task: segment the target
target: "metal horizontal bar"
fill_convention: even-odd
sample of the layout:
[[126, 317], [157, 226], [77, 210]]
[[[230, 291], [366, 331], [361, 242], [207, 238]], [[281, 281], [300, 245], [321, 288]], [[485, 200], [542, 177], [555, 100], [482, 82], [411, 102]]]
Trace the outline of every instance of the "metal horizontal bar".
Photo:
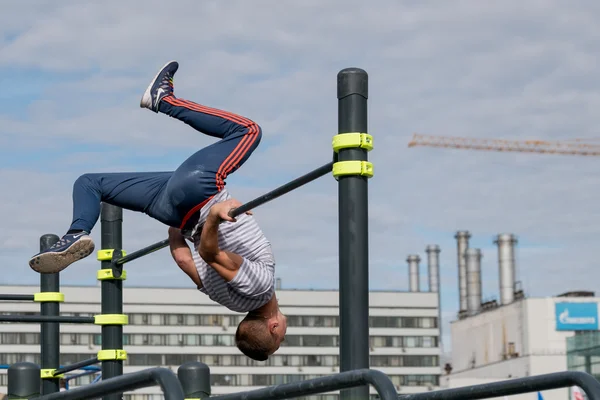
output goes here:
[[121, 258], [115, 262], [118, 265], [122, 265], [126, 263], [142, 257], [156, 251], [168, 246], [170, 241], [166, 239], [131, 253]]
[[99, 398], [105, 395], [110, 394], [126, 392], [150, 386], [159, 385], [163, 393], [165, 400], [184, 400], [184, 394], [181, 386], [176, 376], [171, 370], [164, 368], [152, 368], [137, 372], [123, 375], [101, 381], [61, 392], [54, 393], [34, 398], [37, 400], [73, 400], [93, 398]]
[[401, 395], [400, 400], [473, 400], [514, 395], [519, 394], [562, 388], [573, 386], [579, 386], [587, 395], [589, 400], [600, 400], [600, 383], [592, 375], [578, 371], [568, 371], [520, 378], [484, 384], [413, 394]]
[[229, 214], [232, 218], [240, 215], [283, 195], [317, 179], [331, 172], [333, 167], [333, 161], [332, 161], [308, 173], [285, 184], [255, 199], [248, 202], [237, 208], [232, 210]]
[[0, 301], [34, 301], [34, 295], [24, 294], [0, 294]]
[[[277, 188], [268, 193], [261, 196], [231, 211], [230, 216], [235, 217], [240, 215], [287, 193], [317, 179], [322, 176], [332, 171], [333, 165], [333, 161], [316, 169]], [[114, 262], [120, 266], [168, 246], [169, 240], [165, 239], [129, 254]]]
[[95, 321], [95, 317], [64, 316], [53, 316], [31, 315], [0, 315], [0, 322], [9, 322], [32, 323], [52, 322], [65, 323], [89, 323], [93, 324]]
[[59, 368], [55, 370], [54, 375], [55, 376], [68, 372], [76, 370], [92, 365], [99, 363], [99, 361], [97, 357], [96, 357], [88, 359], [82, 361], [65, 366]]
[[96, 374], [100, 374], [100, 371], [88, 370], [81, 373], [76, 374], [67, 376], [64, 378], [67, 382], [80, 377]]
[[390, 379], [383, 373], [377, 370], [365, 369], [361, 369], [293, 383], [278, 385], [250, 391], [214, 396], [210, 397], [211, 400], [277, 400], [317, 394], [343, 389], [362, 386], [369, 384], [373, 386], [377, 391], [381, 400], [398, 400], [398, 395], [394, 386]]

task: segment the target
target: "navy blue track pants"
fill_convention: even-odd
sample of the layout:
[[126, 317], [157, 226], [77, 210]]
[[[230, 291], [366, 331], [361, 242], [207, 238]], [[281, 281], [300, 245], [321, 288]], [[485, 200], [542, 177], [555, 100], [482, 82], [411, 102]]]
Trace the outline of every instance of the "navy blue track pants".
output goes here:
[[197, 223], [200, 208], [211, 198], [224, 188], [226, 177], [238, 169], [248, 158], [260, 143], [262, 132], [258, 124], [246, 118], [229, 112], [208, 107], [172, 96], [167, 96], [160, 102], [159, 111], [183, 122], [203, 133], [221, 139], [215, 143], [199, 150], [182, 163], [175, 171], [155, 172], [88, 173], [81, 176], [75, 181], [73, 188], [73, 218], [70, 230], [82, 230], [90, 233], [99, 218], [101, 202], [144, 213], [169, 226], [182, 229], [189, 229]]

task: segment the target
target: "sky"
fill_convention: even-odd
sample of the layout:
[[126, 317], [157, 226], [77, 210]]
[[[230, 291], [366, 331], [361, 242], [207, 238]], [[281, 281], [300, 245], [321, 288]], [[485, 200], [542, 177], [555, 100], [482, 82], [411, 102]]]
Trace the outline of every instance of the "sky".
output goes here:
[[[175, 96], [247, 116], [262, 125], [262, 143], [243, 167], [228, 178], [228, 189], [242, 203], [332, 160], [331, 138], [337, 133], [336, 75], [341, 69], [358, 66], [369, 73], [369, 131], [376, 147], [368, 154], [376, 173], [369, 181], [369, 285], [371, 290], [408, 290], [407, 255], [421, 256], [421, 289], [427, 290], [426, 245], [440, 245], [442, 309], [445, 343], [458, 306], [457, 264], [455, 234], [459, 229], [471, 232], [470, 246], [482, 249], [483, 298], [499, 298], [497, 253], [493, 240], [499, 232], [517, 235], [517, 273], [527, 296], [551, 296], [570, 290], [596, 290], [599, 277], [596, 242], [600, 234], [599, 160], [593, 157], [482, 152], [406, 146], [414, 133], [485, 138], [570, 140], [575, 138], [596, 139], [600, 120], [599, 3], [592, 1], [524, 0], [484, 1], [301, 1], [176, 1], [102, 2], [4, 0], [0, 18], [0, 220], [0, 261], [6, 271], [0, 278], [1, 284], [37, 284], [40, 278], [26, 263], [37, 250], [43, 233], [65, 234], [71, 220], [71, 192], [74, 179], [86, 172], [171, 171], [196, 150], [215, 141], [175, 120], [138, 107], [140, 97], [157, 70], [171, 59], [181, 63], [175, 79]], [[255, 215], [274, 249], [283, 288], [338, 289], [338, 187], [330, 174], [255, 210]], [[191, 286], [191, 282], [173, 263], [166, 249], [128, 265], [128, 286]], [[144, 214], [124, 212], [124, 246], [129, 252], [166, 238], [167, 228]], [[60, 279], [64, 285], [94, 285], [98, 262], [92, 256], [66, 269]], [[100, 246], [99, 223], [91, 235]]]

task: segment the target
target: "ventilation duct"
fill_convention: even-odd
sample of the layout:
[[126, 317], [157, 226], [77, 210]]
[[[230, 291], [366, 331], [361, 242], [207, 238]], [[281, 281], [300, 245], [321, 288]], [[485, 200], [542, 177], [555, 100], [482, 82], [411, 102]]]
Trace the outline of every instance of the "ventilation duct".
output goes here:
[[501, 305], [511, 304], [515, 299], [515, 283], [516, 279], [515, 246], [518, 242], [515, 236], [511, 234], [499, 234], [494, 242], [498, 248], [499, 285], [500, 293], [500, 301]]
[[466, 267], [465, 252], [468, 248], [469, 240], [471, 236], [468, 231], [458, 231], [455, 236], [457, 243], [458, 276], [459, 292], [459, 313], [467, 310], [467, 292], [466, 271]]
[[440, 278], [439, 261], [439, 257], [440, 249], [438, 245], [428, 245], [425, 250], [427, 254], [428, 264], [428, 268], [429, 292], [439, 292], [439, 282]]
[[408, 255], [407, 259], [409, 270], [409, 290], [412, 292], [420, 292], [419, 277], [419, 267], [420, 257], [417, 255]]
[[469, 248], [465, 251], [467, 287], [467, 314], [470, 316], [478, 314], [481, 310], [482, 298], [481, 264], [482, 255], [480, 249]]

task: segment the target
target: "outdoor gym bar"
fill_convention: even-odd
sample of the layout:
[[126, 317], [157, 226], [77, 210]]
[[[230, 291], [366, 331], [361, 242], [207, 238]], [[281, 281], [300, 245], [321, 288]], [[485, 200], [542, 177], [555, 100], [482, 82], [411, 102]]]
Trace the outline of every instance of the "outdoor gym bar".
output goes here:
[[[373, 174], [372, 164], [367, 161], [367, 152], [373, 148], [372, 136], [367, 133], [367, 101], [368, 77], [365, 71], [353, 67], [338, 72], [338, 134], [332, 138], [333, 160], [316, 169], [289, 182], [233, 210], [230, 215], [235, 217], [294, 190], [331, 172], [339, 184], [339, 203], [340, 295], [341, 332], [340, 347], [342, 372], [349, 372], [342, 377], [355, 376], [349, 371], [369, 369], [368, 316], [368, 246], [367, 181]], [[128, 323], [127, 316], [123, 314], [123, 281], [128, 275], [121, 267], [125, 264], [168, 246], [168, 240], [163, 240], [128, 255], [122, 250], [122, 230], [123, 210], [103, 202], [101, 213], [101, 247], [97, 254], [102, 266], [96, 277], [101, 283], [101, 314], [93, 317], [73, 317], [59, 316], [59, 302], [65, 298], [59, 291], [59, 274], [42, 274], [41, 279], [42, 303], [41, 316], [0, 316], [0, 321], [42, 323], [42, 375], [43, 379], [42, 396], [59, 391], [57, 374], [101, 362], [103, 380], [110, 380], [123, 374], [123, 362], [128, 356], [123, 348], [123, 325]], [[90, 323], [101, 325], [102, 349], [95, 358], [59, 368], [59, 336], [58, 325], [60, 323]], [[361, 387], [342, 391], [342, 399], [363, 398], [368, 395], [368, 387]], [[14, 301], [36, 301], [36, 295], [7, 295], [1, 298]], [[43, 235], [41, 242], [41, 250], [49, 247], [59, 239], [56, 235]], [[104, 395], [103, 400], [120, 400], [121, 393], [116, 392]], [[360, 384], [342, 384], [339, 388], [352, 388]]]
[[34, 301], [35, 297], [34, 295], [30, 295], [12, 294], [0, 294], [0, 301]]

